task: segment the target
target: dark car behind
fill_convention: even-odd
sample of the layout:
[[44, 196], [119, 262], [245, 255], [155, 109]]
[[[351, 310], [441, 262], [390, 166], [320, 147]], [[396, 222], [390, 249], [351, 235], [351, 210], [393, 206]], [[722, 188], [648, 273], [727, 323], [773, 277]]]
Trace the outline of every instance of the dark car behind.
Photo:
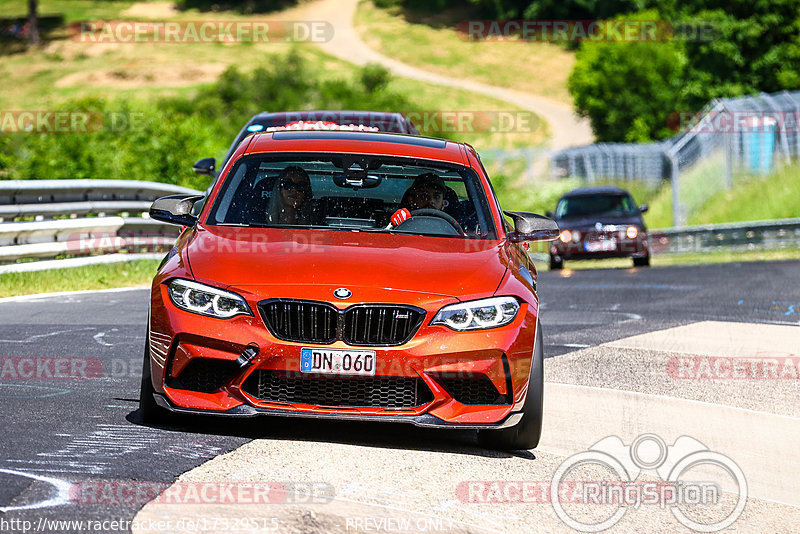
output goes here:
[[[284, 130], [328, 129], [339, 128], [365, 131], [386, 132], [415, 135], [419, 135], [419, 132], [407, 115], [397, 112], [361, 111], [355, 110], [304, 110], [306, 111], [263, 112], [254, 116], [244, 125], [231, 144], [225, 156], [218, 166], [214, 157], [201, 159], [193, 165], [194, 173], [210, 176], [216, 180], [220, 173], [243, 140], [254, 133]], [[204, 200], [194, 204], [193, 213], [198, 215], [204, 204]], [[206, 193], [207, 195], [213, 187], [213, 181]]]
[[245, 124], [231, 144], [226, 155], [217, 167], [215, 158], [206, 158], [195, 163], [194, 168], [195, 172], [216, 177], [223, 168], [244, 138], [254, 133], [265, 131], [304, 129], [325, 129], [332, 126], [349, 127], [355, 130], [360, 129], [367, 131], [380, 131], [406, 134], [419, 135], [418, 130], [406, 115], [396, 112], [358, 111], [350, 110], [337, 111], [333, 110], [306, 110], [269, 113], [265, 111], [254, 116]]
[[631, 257], [635, 266], [648, 266], [650, 262], [650, 254], [647, 230], [641, 214], [647, 211], [647, 205], [637, 207], [632, 197], [626, 190], [613, 186], [577, 188], [561, 197], [552, 216], [557, 222], [561, 231], [559, 238], [552, 243], [550, 251], [550, 269], [561, 269], [565, 260], [592, 259]]

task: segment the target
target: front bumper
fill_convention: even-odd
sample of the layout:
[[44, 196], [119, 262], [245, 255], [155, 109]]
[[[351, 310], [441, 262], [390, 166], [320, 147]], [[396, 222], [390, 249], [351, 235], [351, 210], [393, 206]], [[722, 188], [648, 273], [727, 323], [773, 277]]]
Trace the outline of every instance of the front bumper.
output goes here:
[[[411, 378], [421, 380], [430, 391], [430, 399], [421, 405], [398, 408], [366, 406], [328, 405], [324, 403], [276, 402], [258, 398], [246, 384], [257, 371], [272, 371], [300, 377], [300, 349], [314, 344], [283, 341], [274, 337], [258, 314], [223, 320], [191, 314], [174, 308], [162, 285], [151, 293], [150, 354], [151, 373], [157, 402], [169, 411], [236, 417], [252, 417], [258, 415], [277, 415], [354, 420], [404, 422], [426, 427], [447, 428], [502, 428], [517, 424], [527, 391], [536, 325], [536, 306], [523, 305], [516, 319], [510, 325], [485, 331], [455, 332], [441, 326], [430, 326], [429, 322], [441, 306], [454, 302], [452, 298], [428, 304], [415, 303], [427, 310], [426, 318], [416, 333], [406, 344], [390, 347], [350, 347], [340, 340], [323, 347], [330, 349], [367, 349], [376, 351], [378, 363], [375, 378]], [[238, 368], [221, 387], [206, 391], [191, 390], [180, 386], [181, 373], [196, 359], [220, 361], [232, 366], [248, 346], [258, 346], [259, 354], [248, 364]], [[484, 404], [462, 403], [441, 384], [442, 376], [480, 377], [490, 381], [504, 401]], [[257, 301], [247, 301], [255, 311]]]
[[180, 407], [170, 402], [164, 395], [154, 394], [154, 398], [157, 404], [170, 412], [187, 415], [196, 415], [238, 418], [250, 418], [260, 416], [277, 416], [319, 419], [376, 422], [409, 423], [419, 427], [443, 429], [500, 429], [512, 427], [518, 424], [522, 418], [522, 412], [511, 413], [500, 422], [480, 424], [451, 423], [430, 414], [423, 414], [416, 416], [366, 415], [304, 412], [295, 412], [263, 408], [247, 405], [242, 405], [223, 411], [205, 410]]
[[[574, 239], [565, 243], [559, 240], [553, 241], [550, 248], [550, 255], [566, 260], [571, 259], [595, 259], [633, 257], [644, 257], [649, 255], [649, 248], [647, 234], [643, 232], [633, 239], [629, 238], [622, 232], [606, 232], [584, 231], [572, 231]], [[576, 234], [581, 237], [575, 239]]]

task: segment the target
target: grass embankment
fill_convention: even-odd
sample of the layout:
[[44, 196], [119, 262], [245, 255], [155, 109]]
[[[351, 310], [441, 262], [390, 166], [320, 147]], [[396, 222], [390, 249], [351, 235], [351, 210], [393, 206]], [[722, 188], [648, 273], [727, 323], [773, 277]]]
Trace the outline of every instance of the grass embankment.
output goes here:
[[[708, 168], [713, 168], [715, 164], [711, 162], [708, 166], [696, 168], [683, 176], [681, 182], [681, 197], [689, 210], [688, 225], [720, 224], [736, 222], [800, 217], [800, 164], [787, 165], [768, 176], [736, 174], [731, 190], [726, 189], [721, 177], [709, 172]], [[530, 186], [514, 186], [505, 178], [499, 177], [493, 181], [504, 208], [531, 211], [539, 213], [554, 209], [559, 195], [585, 184], [575, 179], [569, 179]], [[648, 204], [649, 210], [644, 216], [645, 223], [651, 230], [673, 227], [672, 189], [669, 183], [649, 185], [639, 182], [605, 180], [597, 184], [613, 184], [629, 190], [638, 205]]]
[[[191, 99], [202, 87], [215, 82], [226, 68], [237, 67], [243, 73], [247, 73], [295, 50], [309, 67], [305, 73], [320, 81], [358, 81], [362, 69], [324, 54], [312, 44], [276, 42], [200, 43], [161, 43], [155, 42], [121, 43], [84, 42], [70, 37], [66, 27], [69, 22], [90, 20], [127, 19], [142, 20], [142, 14], [147, 12], [146, 4], [130, 2], [96, 2], [62, 0], [40, 2], [40, 13], [59, 15], [65, 20], [64, 27], [49, 33], [49, 40], [42, 47], [4, 56], [0, 68], [6, 87], [0, 95], [0, 109], [51, 109], [79, 99], [93, 98], [116, 99], [129, 102], [146, 102], [167, 97]], [[505, 102], [467, 91], [441, 87], [393, 76], [383, 91], [404, 95], [411, 110], [518, 110]], [[508, 134], [488, 132], [452, 132], [448, 135], [470, 143], [479, 148], [510, 148], [539, 145], [546, 139], [547, 127], [527, 132]], [[263, 21], [265, 14], [243, 15], [235, 11], [164, 10], [163, 3], [153, 3], [153, 17], [161, 20], [190, 21], [216, 20], [235, 21]], [[25, 14], [26, 2], [17, 1], [0, 4], [0, 16], [19, 16]], [[273, 102], [262, 102], [261, 110], [278, 110]], [[220, 140], [220, 153], [225, 152], [230, 139]], [[304, 103], [303, 109], [314, 108], [314, 100]], [[276, 13], [269, 16], [279, 19], [285, 14]], [[432, 136], [441, 133], [434, 130], [425, 133]]]
[[434, 14], [423, 14], [408, 12], [399, 7], [379, 8], [370, 0], [360, 2], [354, 21], [362, 39], [370, 46], [387, 56], [429, 71], [461, 79], [468, 79], [542, 96], [571, 104], [566, 82], [574, 63], [574, 54], [561, 46], [543, 42], [500, 42], [467, 40], [466, 34], [457, 32], [456, 28], [459, 23], [468, 19], [480, 19], [476, 12], [461, 8], [447, 10]]
[[160, 261], [156, 260], [135, 260], [126, 262], [30, 272], [0, 274], [0, 298], [38, 293], [101, 289], [150, 285]]
[[[667, 255], [652, 255], [651, 260], [651, 268], [687, 265], [697, 265], [744, 262], [800, 260], [800, 248], [766, 251], [718, 251], [699, 253]], [[569, 261], [565, 262], [565, 266], [562, 272], [567, 277], [572, 270], [626, 268], [633, 268], [631, 259], [618, 258], [617, 259]], [[534, 260], [538, 270], [549, 270], [547, 261]]]

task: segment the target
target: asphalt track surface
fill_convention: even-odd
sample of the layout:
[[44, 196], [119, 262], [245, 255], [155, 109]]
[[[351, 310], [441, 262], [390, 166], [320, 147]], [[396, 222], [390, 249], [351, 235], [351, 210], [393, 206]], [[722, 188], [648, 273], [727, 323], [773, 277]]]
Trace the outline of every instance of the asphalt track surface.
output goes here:
[[[0, 301], [0, 358], [4, 359], [0, 383], [2, 443], [0, 462], [0, 522], [8, 532], [19, 531], [20, 521], [29, 520], [35, 529], [43, 520], [131, 520], [144, 503], [109, 505], [71, 502], [67, 493], [71, 484], [98, 481], [171, 483], [178, 475], [257, 438], [349, 443], [386, 450], [389, 462], [392, 449], [445, 450], [449, 447], [465, 448], [475, 454], [491, 454], [479, 449], [471, 432], [439, 432], [402, 425], [320, 422], [279, 418], [234, 421], [193, 417], [180, 426], [157, 428], [142, 425], [136, 413], [147, 310], [148, 289]], [[800, 325], [800, 261], [635, 269], [571, 270], [541, 273], [539, 279], [546, 357], [550, 358], [626, 337], [706, 320]], [[19, 363], [27, 359], [49, 359], [54, 367], [58, 358], [77, 358], [89, 363], [89, 378], [48, 378], [59, 369], [46, 366], [36, 372], [44, 377], [14, 377], [14, 371], [31, 371]]]

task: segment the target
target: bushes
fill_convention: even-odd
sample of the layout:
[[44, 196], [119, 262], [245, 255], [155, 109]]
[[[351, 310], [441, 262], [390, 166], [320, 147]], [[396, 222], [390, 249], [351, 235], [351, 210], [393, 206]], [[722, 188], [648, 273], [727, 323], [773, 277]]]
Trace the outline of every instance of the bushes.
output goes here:
[[202, 157], [223, 155], [239, 130], [252, 115], [262, 111], [283, 111], [309, 109], [361, 109], [400, 110], [413, 108], [407, 99], [387, 89], [390, 77], [383, 68], [368, 65], [351, 80], [324, 80], [294, 51], [246, 74], [233, 67], [224, 72], [216, 83], [204, 87], [191, 99], [170, 98], [151, 101], [108, 100], [96, 98], [69, 101], [60, 108], [69, 111], [87, 111], [103, 118], [102, 128], [89, 133], [49, 134], [28, 133], [0, 136], [0, 179], [23, 179], [111, 178], [160, 181], [200, 189], [207, 188], [209, 178], [195, 175], [191, 170], [191, 164]]
[[[683, 109], [681, 91], [686, 63], [685, 55], [679, 45], [673, 42], [632, 42], [597, 41], [583, 43], [577, 53], [575, 67], [568, 81], [568, 87], [575, 100], [575, 104], [581, 115], [589, 118], [598, 140], [609, 141], [643, 142], [667, 137], [675, 133], [668, 128], [667, 117], [674, 111]], [[640, 20], [655, 20], [657, 15], [653, 12], [642, 12]]]
[[800, 43], [796, 40], [800, 30], [800, 0], [767, 0], [760, 2], [745, 0], [691, 0], [672, 5], [666, 3], [653, 10], [619, 17], [630, 20], [667, 20], [677, 29], [685, 28], [685, 35], [659, 42], [582, 42], [569, 84], [570, 91], [581, 114], [590, 118], [599, 141], [644, 141], [663, 138], [674, 133], [667, 128], [667, 118], [672, 111], [699, 110], [711, 99], [785, 90], [800, 89]]

